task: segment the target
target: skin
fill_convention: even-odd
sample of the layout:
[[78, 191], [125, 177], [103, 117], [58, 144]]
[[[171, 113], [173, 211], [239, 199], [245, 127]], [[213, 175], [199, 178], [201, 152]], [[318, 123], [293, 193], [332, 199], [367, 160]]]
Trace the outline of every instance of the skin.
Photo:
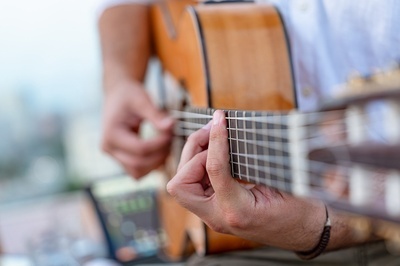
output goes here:
[[[154, 105], [142, 85], [148, 61], [151, 54], [151, 41], [149, 33], [149, 8], [143, 5], [127, 5], [114, 7], [106, 10], [99, 19], [99, 26], [104, 72], [104, 82], [105, 94], [102, 148], [121, 163], [127, 173], [136, 178], [141, 177], [163, 164], [168, 154], [172, 136], [173, 119], [169, 117]], [[145, 140], [140, 137], [138, 133], [143, 120], [149, 120], [158, 131], [158, 135], [151, 139]]]
[[[232, 234], [268, 245], [295, 251], [308, 251], [315, 247], [319, 240], [326, 218], [324, 206], [321, 202], [305, 199], [296, 198], [290, 195], [262, 185], [251, 186], [238, 183], [230, 174], [227, 122], [222, 111], [216, 111], [213, 118], [213, 122], [190, 136], [184, 148], [177, 174], [167, 185], [168, 192], [183, 206], [198, 216], [212, 229], [218, 232]], [[354, 236], [348, 222], [347, 217], [329, 210], [332, 223], [331, 237], [327, 250], [334, 250], [348, 247], [363, 243], [366, 239], [359, 239]]]
[[[247, 186], [240, 184], [231, 177], [229, 165], [226, 122], [222, 112], [217, 111], [212, 123], [190, 136], [184, 148], [177, 175], [168, 183], [167, 189], [179, 203], [200, 217], [215, 231], [232, 234], [266, 244], [294, 251], [304, 251], [312, 249], [318, 242], [325, 220], [325, 210], [321, 202], [295, 198], [289, 195], [264, 186]], [[102, 145], [103, 149], [120, 162], [127, 172], [135, 178], [139, 178], [163, 164], [169, 151], [174, 121], [164, 113], [156, 108], [143, 88], [142, 84], [148, 60], [151, 54], [151, 39], [149, 33], [149, 8], [141, 5], [126, 5], [107, 9], [100, 18], [99, 27], [103, 58], [105, 98], [104, 109], [104, 124]], [[348, 217], [341, 215], [330, 210], [332, 225], [331, 238], [327, 250], [332, 250], [344, 248], [362, 243], [367, 240], [354, 238], [348, 225]], [[160, 133], [152, 139], [144, 140], [137, 134], [143, 120], [149, 120]]]

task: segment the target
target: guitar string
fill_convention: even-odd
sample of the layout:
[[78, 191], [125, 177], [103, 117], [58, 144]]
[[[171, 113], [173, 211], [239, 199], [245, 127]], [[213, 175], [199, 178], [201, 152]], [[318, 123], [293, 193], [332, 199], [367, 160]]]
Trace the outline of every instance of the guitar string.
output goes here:
[[[341, 165], [340, 166], [332, 165], [324, 166], [325, 173], [320, 173], [301, 168], [296, 168], [293, 170], [303, 172], [307, 174], [307, 178], [300, 183], [298, 180], [294, 181], [293, 179], [279, 176], [279, 167], [263, 167], [253, 164], [243, 164], [236, 162], [232, 162], [238, 166], [250, 167], [257, 171], [266, 169], [270, 172], [266, 173], [267, 176], [273, 174], [279, 178], [264, 178], [258, 179], [252, 176], [241, 175], [240, 180], [244, 178], [253, 183], [267, 185], [284, 191], [288, 191], [296, 185], [303, 184], [308, 188], [306, 189], [319, 188], [326, 192], [327, 187], [324, 181], [328, 182], [332, 182], [332, 180], [328, 180], [333, 177], [336, 194], [339, 190], [343, 194], [349, 187], [351, 190], [352, 183], [349, 177], [339, 176], [334, 174], [330, 174], [326, 171], [331, 169], [338, 170], [338, 166], [343, 173], [343, 168], [347, 174], [352, 170], [349, 167]], [[363, 190], [375, 194], [371, 195], [371, 199], [373, 195], [379, 196], [379, 194], [373, 192], [382, 192], [378, 189], [376, 189], [377, 181], [375, 180], [365, 178], [363, 183], [357, 183], [357, 185], [362, 187]], [[372, 169], [365, 169], [364, 172], [367, 175], [381, 175], [383, 171]], [[385, 183], [381, 180], [379, 180], [380, 185]], [[322, 162], [316, 162], [323, 164]]]
[[[283, 179], [260, 179], [258, 180], [251, 176], [242, 175], [242, 180], [244, 179], [253, 183], [269, 186], [296, 195], [293, 191], [295, 186], [302, 185], [306, 186], [307, 190], [312, 190], [324, 192], [323, 194], [326, 198], [337, 195], [342, 198], [346, 193], [348, 198], [352, 197], [349, 191], [349, 188], [351, 192], [352, 186], [352, 181], [346, 182], [347, 178], [342, 175], [328, 173], [324, 173], [323, 176], [316, 177], [314, 172], [306, 171], [299, 169], [299, 171], [305, 172], [309, 177], [313, 177], [317, 182], [310, 181], [309, 179], [302, 182], [290, 180], [290, 181]], [[358, 187], [361, 187], [368, 195], [368, 200], [366, 200], [365, 204], [369, 203], [374, 200], [378, 199], [385, 201], [382, 194], [385, 190], [376, 189], [377, 181], [372, 178], [371, 177], [370, 182], [357, 183]], [[370, 171], [365, 174], [376, 175], [381, 175], [384, 173], [377, 171]], [[381, 187], [384, 183], [383, 180], [379, 180]], [[307, 196], [311, 196], [313, 195], [307, 192]], [[351, 200], [347, 200], [351, 203]]]
[[[260, 170], [261, 168], [268, 169], [271, 173], [271, 170], [277, 171], [277, 169], [273, 169], [268, 167], [261, 167], [258, 165], [253, 165], [248, 163], [244, 164], [243, 164], [235, 162], [232, 163], [238, 164], [238, 167], [242, 166], [245, 167], [251, 167], [256, 169], [254, 170]], [[187, 122], [189, 123], [185, 124], [190, 126], [195, 129], [201, 128], [201, 127], [205, 124], [201, 123]], [[246, 118], [248, 117], [241, 118], [237, 118], [227, 117], [227, 120], [245, 120], [249, 121], [254, 122], [254, 117]], [[244, 129], [233, 129], [232, 127], [232, 130], [240, 131], [240, 130], [245, 132], [245, 134], [249, 132], [255, 134], [260, 134], [259, 131]], [[285, 181], [287, 184], [287, 181], [280, 179], [276, 179], [278, 180], [265, 180], [266, 184], [271, 184], [271, 182], [278, 182], [282, 183], [282, 181], [285, 186]], [[201, 116], [197, 115], [196, 119], [197, 118], [201, 117], [202, 119], [207, 118], [207, 120], [211, 120], [212, 116], [208, 115]], [[331, 120], [323, 119], [324, 123], [326, 123], [334, 121], [341, 121], [342, 123], [342, 119], [335, 119]], [[241, 173], [242, 177], [245, 177], [250, 180], [251, 178], [254, 182], [260, 179], [254, 179], [256, 178], [249, 176], [246, 177], [246, 175]], [[326, 169], [326, 167], [327, 163], [319, 162], [315, 162], [314, 160], [314, 165], [319, 164], [324, 164], [324, 169]], [[276, 120], [278, 119], [276, 117], [270, 118], [271, 116], [270, 115], [268, 120]], [[344, 186], [346, 187], [348, 186], [350, 181], [346, 182], [348, 183], [344, 182]], [[344, 133], [348, 131], [341, 131], [337, 132], [335, 133], [337, 134]], [[313, 178], [319, 182], [321, 182], [321, 178]], [[191, 132], [189, 133], [196, 132], [193, 130], [186, 130], [186, 132]], [[338, 166], [330, 164], [329, 167], [333, 167], [337, 168]], [[309, 123], [305, 123], [306, 127], [313, 123], [307, 122]], [[256, 158], [250, 158], [253, 156], [259, 156], [257, 155], [251, 155], [247, 157], [251, 157], [249, 158], [254, 159]], [[270, 129], [267, 131], [280, 131], [278, 130]], [[281, 124], [283, 123], [278, 123], [275, 121], [269, 122], [275, 122], [275, 124]], [[297, 170], [304, 171], [306, 170], [302, 169], [294, 169]], [[306, 171], [307, 173], [315, 173], [311, 171], [310, 171]], [[254, 140], [251, 140], [250, 143], [254, 144]], [[242, 156], [246, 156], [242, 154], [235, 154], [238, 155]], [[264, 117], [262, 122], [266, 122]], [[319, 137], [318, 134], [317, 136], [313, 136], [315, 137]], [[270, 137], [273, 134], [269, 134]], [[246, 139], [242, 141], [246, 142]], [[269, 163], [271, 163], [271, 160], [269, 160]], [[339, 166], [339, 167], [343, 168], [343, 166]], [[314, 175], [312, 174], [311, 179]], [[185, 125], [184, 122], [183, 121], [183, 125]], [[311, 168], [315, 166], [310, 166]], [[347, 180], [342, 178], [342, 180]], [[281, 118], [279, 117], [278, 117], [279, 120]], [[287, 124], [287, 121], [284, 122]], [[281, 132], [284, 130], [280, 130]], [[281, 137], [282, 139], [282, 136], [278, 136]], [[270, 143], [271, 145], [271, 142], [267, 142]], [[341, 142], [344, 143], [344, 141]], [[281, 141], [280, 144], [282, 144]], [[287, 157], [284, 158], [287, 159]], [[277, 164], [277, 162], [274, 163]], [[261, 142], [264, 143], [266, 142]]]
[[[332, 132], [332, 129], [328, 134], [325, 132], [322, 134], [318, 131], [326, 131], [325, 127], [331, 126], [325, 122], [325, 125], [319, 125], [316, 131], [312, 130], [306, 131], [309, 136], [302, 136], [302, 139], [312, 139], [319, 138], [322, 136], [327, 137], [340, 134], [341, 133], [347, 133], [348, 130], [343, 119], [335, 119], [340, 122], [332, 126], [339, 127], [343, 128], [344, 126], [345, 130], [341, 129]], [[246, 129], [240, 128], [227, 128], [230, 130], [234, 130], [237, 132], [241, 132], [241, 131], [258, 135], [278, 138], [287, 139], [280, 134], [278, 136], [277, 132], [282, 133], [287, 133], [290, 129], [271, 129], [265, 130], [267, 133], [259, 132], [259, 128]], [[201, 128], [205, 123], [199, 123], [180, 121], [179, 124], [182, 128], [195, 130]], [[361, 128], [365, 131], [372, 132], [377, 130], [373, 128], [362, 124]], [[181, 135], [193, 133], [190, 131], [186, 131], [183, 133], [176, 133]], [[359, 126], [353, 126], [352, 129], [359, 129]], [[188, 122], [190, 124], [184, 124]], [[331, 122], [335, 120], [330, 120]], [[255, 121], [250, 121], [253, 122]]]
[[[346, 114], [345, 112], [345, 115], [340, 118], [328, 119], [325, 117], [321, 118], [322, 122], [323, 121], [322, 125], [320, 121], [308, 122], [304, 122], [303, 126], [302, 124], [296, 127], [299, 128], [305, 127], [310, 130], [314, 128], [315, 126], [318, 130], [319, 129], [324, 126], [329, 126], [331, 122], [335, 122], [344, 123], [344, 120], [349, 118], [356, 117], [364, 118], [366, 114]], [[289, 125], [288, 121], [281, 122], [280, 120], [279, 122], [275, 121], [279, 119], [282, 120], [280, 116], [268, 116], [267, 119], [269, 121], [261, 121], [266, 119], [262, 117], [252, 116], [254, 117], [243, 117], [239, 118], [233, 117], [229, 117], [225, 118], [229, 121], [230, 120], [240, 120], [248, 122], [257, 122], [263, 123], [265, 122], [270, 124], [271, 125], [283, 125], [287, 127], [289, 126]], [[203, 119], [211, 119], [212, 117], [208, 115]], [[343, 110], [339, 111], [331, 111], [334, 112], [339, 112], [342, 114], [344, 114]], [[322, 116], [326, 113], [321, 113], [318, 115]], [[262, 118], [262, 120], [258, 121], [257, 120], [257, 118]], [[284, 132], [288, 129], [283, 129]], [[189, 120], [190, 118], [186, 116]], [[198, 117], [198, 114], [194, 114], [197, 115]]]
[[[289, 162], [287, 164], [288, 156], [274, 156], [268, 155], [248, 154], [244, 154], [230, 153], [235, 156], [240, 156], [240, 157], [253, 159], [257, 161], [268, 162], [268, 163], [279, 164], [289, 167], [291, 166]], [[309, 159], [310, 164], [309, 167], [312, 168], [316, 168], [317, 165], [319, 167], [317, 168], [322, 168], [326, 169], [328, 167], [326, 166], [334, 168], [339, 167], [343, 168], [345, 166], [341, 165], [331, 164], [327, 163], [310, 160]], [[285, 169], [284, 167], [274, 167], [277, 168], [273, 171], [277, 171], [276, 169], [286, 170]], [[248, 163], [242, 164], [239, 163], [240, 166], [246, 167], [246, 165], [250, 166]], [[250, 140], [240, 140], [240, 141], [253, 143], [252, 142], [254, 141]], [[264, 169], [271, 171], [272, 168], [264, 167]], [[285, 147], [289, 145], [286, 143], [279, 143], [284, 145]], [[338, 144], [340, 145], [332, 145], [329, 147], [339, 146], [343, 144]], [[304, 169], [293, 169], [296, 170], [300, 170], [305, 171]], [[274, 149], [276, 148], [270, 147], [267, 149]], [[278, 149], [275, 150], [283, 151], [282, 150], [282, 148]], [[341, 162], [344, 163], [344, 161], [342, 158]], [[315, 172], [309, 171], [310, 173], [314, 173]], [[257, 169], [255, 170], [260, 170], [261, 168]], [[320, 180], [317, 177], [316, 180]], [[227, 138], [230, 139], [234, 139], [232, 138]], [[287, 163], [282, 163], [282, 162], [286, 162]], [[350, 167], [346, 167], [349, 168], [350, 170]]]
[[[268, 133], [262, 133], [257, 130], [261, 129], [252, 129], [230, 128], [228, 127], [227, 129], [232, 131], [244, 133], [250, 133], [254, 134], [257, 139], [257, 136], [267, 137], [271, 137], [275, 140], [260, 140], [233, 138], [231, 137], [227, 139], [243, 142], [247, 144], [251, 144], [266, 147], [266, 144], [271, 144], [278, 143], [286, 146], [290, 143], [282, 142], [285, 141], [290, 142], [290, 137], [276, 133], [280, 131], [273, 129], [271, 133], [270, 130], [266, 130]], [[321, 137], [325, 137], [325, 138], [347, 133], [349, 131], [341, 129], [336, 131], [331, 131], [328, 133], [321, 133], [318, 135], [307, 137], [303, 137], [299, 140], [305, 142], [310, 142], [316, 139], [320, 139]], [[180, 124], [181, 128], [176, 128], [176, 135], [186, 137], [197, 131], [194, 127], [189, 129], [183, 124]], [[360, 128], [367, 129], [366, 132], [370, 127], [362, 126]], [[277, 141], [274, 139], [280, 139], [284, 141]], [[346, 141], [342, 141], [342, 143], [347, 143]], [[197, 127], [198, 130], [202, 127]]]
[[[290, 150], [286, 149], [289, 145], [286, 143], [279, 143], [279, 147], [275, 147], [278, 145], [269, 145], [268, 149], [262, 145], [256, 144], [251, 140], [243, 140], [232, 138], [227, 138], [230, 140], [240, 141], [246, 144], [251, 144], [260, 146], [264, 149], [266, 149], [269, 151], [264, 153], [270, 153], [272, 149], [272, 151], [285, 152], [290, 154]], [[335, 145], [330, 144], [329, 148], [342, 147], [344, 148], [336, 152], [341, 152], [341, 154], [337, 154], [335, 158], [340, 158], [342, 159], [336, 161], [351, 163], [353, 161], [349, 160], [344, 160], [343, 158], [350, 158], [350, 155], [348, 151], [344, 145], [343, 147], [343, 143], [339, 143]], [[274, 156], [271, 155], [253, 154], [246, 153], [242, 154], [237, 154], [233, 152], [230, 152], [231, 156], [241, 156], [243, 157], [248, 156], [248, 158], [256, 160], [266, 160]], [[308, 151], [304, 151], [298, 154], [298, 155], [306, 158]], [[369, 166], [375, 166], [371, 163], [363, 162], [365, 163], [359, 163], [366, 167]], [[394, 164], [398, 161], [394, 159], [395, 160], [387, 160]], [[287, 156], [283, 156], [280, 158], [291, 158], [288, 154]], [[276, 161], [272, 162], [273, 161], [267, 161], [270, 163], [277, 163]], [[327, 145], [320, 145], [321, 147], [325, 147]], [[310, 162], [314, 162], [316, 160], [310, 160]], [[314, 150], [310, 148], [309, 148], [309, 150]], [[255, 148], [250, 146], [249, 146], [251, 148]], [[314, 149], [317, 149], [315, 146]], [[272, 144], [270, 143], [266, 142], [269, 144]], [[254, 149], [257, 150], [257, 148]], [[380, 167], [375, 167], [378, 168]]]
[[[349, 114], [344, 110], [335, 110], [331, 111], [308, 113], [293, 113], [283, 114], [278, 112], [274, 113], [261, 112], [251, 111], [229, 111], [232, 112], [239, 112], [243, 113], [246, 112], [250, 114], [256, 114], [256, 116], [243, 117], [226, 116], [226, 120], [232, 120], [252, 122], [253, 121], [262, 123], [266, 122], [272, 124], [280, 125], [283, 123], [275, 121], [278, 119], [291, 117], [295, 115], [301, 120], [318, 120], [316, 121], [308, 121], [304, 123], [304, 126], [308, 126], [318, 124], [322, 122], [327, 123], [327, 122], [340, 121], [350, 117], [357, 116], [362, 116], [366, 114]], [[175, 118], [190, 119], [212, 119], [212, 115], [198, 113], [187, 111], [173, 111], [172, 113]], [[336, 114], [337, 115], [344, 115], [341, 119], [335, 118], [327, 118], [327, 116]], [[203, 111], [203, 108], [198, 110]], [[318, 116], [313, 118], [312, 116]]]
[[[239, 166], [246, 167], [246, 169], [251, 168], [255, 170], [262, 170], [270, 172], [278, 173], [277, 176], [279, 176], [279, 170], [289, 170], [284, 167], [292, 166], [287, 162], [289, 157], [281, 156], [263, 156], [248, 154], [232, 154], [234, 155], [252, 159], [256, 161], [264, 161], [271, 165], [271, 163], [275, 164], [274, 168], [270, 167], [260, 166], [250, 164], [247, 162], [243, 164], [239, 162], [230, 162], [238, 165]], [[314, 169], [320, 170], [321, 168], [326, 170], [328, 167], [336, 169], [338, 168], [350, 170], [352, 168], [346, 166], [314, 161], [310, 161], [309, 168]], [[268, 179], [264, 181], [266, 185], [278, 182], [283, 184], [285, 186], [293, 183], [291, 179], [287, 180], [284, 176], [284, 179], [278, 177], [277, 179], [273, 180]], [[315, 176], [315, 171], [307, 171], [304, 169], [297, 168], [292, 171], [301, 171], [312, 174], [307, 178], [312, 179], [311, 182], [315, 187], [315, 184], [321, 181], [320, 178]], [[253, 177], [241, 173], [241, 177], [247, 177], [248, 181], [255, 181], [259, 180], [259, 177]], [[344, 181], [340, 186], [344, 189], [349, 186], [350, 180], [346, 179], [340, 179]], [[276, 164], [283, 164], [283, 167], [277, 167]], [[346, 162], [342, 159], [342, 163]]]
[[[283, 152], [290, 153], [290, 143], [287, 143], [279, 141], [266, 141], [260, 140], [242, 139], [230, 137], [228, 137], [227, 140], [232, 140], [243, 143], [244, 145], [248, 146], [249, 144], [253, 145], [257, 150], [257, 146], [258, 147], [269, 150], [274, 150], [279, 152]], [[313, 143], [313, 147], [307, 147], [308, 150], [302, 152], [301, 154], [306, 155], [310, 152], [308, 151], [314, 150], [318, 148], [326, 148], [324, 147], [330, 148], [343, 147], [343, 152], [347, 151], [345, 145], [349, 143], [345, 141], [339, 141], [341, 142], [331, 143], [323, 143], [323, 142], [319, 144]], [[388, 160], [393, 163], [398, 162], [395, 160]], [[349, 157], [348, 153], [347, 155], [346, 153], [347, 157]], [[187, 134], [184, 135], [187, 136]], [[280, 147], [275, 147], [278, 146]]]
[[[306, 113], [294, 112], [289, 112], [285, 113], [277, 111], [243, 111], [227, 110], [228, 114], [235, 113], [235, 115], [246, 112], [252, 114], [252, 113], [257, 114], [256, 116], [246, 117], [239, 117], [227, 116], [228, 119], [234, 119], [239, 120], [250, 121], [248, 120], [259, 122], [275, 122], [271, 121], [277, 117], [290, 117], [295, 114], [300, 118], [315, 119], [319, 120], [312, 123], [320, 123], [321, 115], [327, 116], [329, 115], [342, 114], [346, 112], [345, 110], [337, 110], [318, 112], [310, 112]], [[212, 119], [213, 115], [200, 113], [198, 112], [205, 112], [209, 110], [213, 112], [217, 109], [205, 109], [199, 108], [201, 109], [189, 109], [189, 111], [182, 111], [174, 110], [169, 112], [179, 118], [205, 118]], [[194, 111], [197, 110], [197, 112]]]
[[[250, 144], [257, 147], [257, 146], [263, 148], [270, 150], [274, 150], [280, 152], [285, 152], [290, 153], [289, 143], [284, 143], [286, 142], [272, 140], [266, 141], [262, 140], [242, 139], [238, 138], [228, 137], [228, 140], [232, 140], [243, 143], [245, 147]], [[323, 142], [318, 145], [315, 144], [317, 143], [313, 143], [313, 147], [308, 147], [307, 146], [308, 150], [315, 150], [316, 148], [325, 147], [332, 148], [337, 147], [341, 147], [348, 143], [345, 141], [341, 141], [339, 142], [334, 143], [336, 144], [330, 143], [323, 143]], [[330, 136], [337, 134], [344, 133], [347, 131], [341, 131], [334, 133], [330, 133]], [[289, 140], [289, 138], [281, 136], [277, 137], [285, 140]], [[183, 134], [181, 134], [187, 136], [190, 132], [191, 133], [196, 131], [190, 131]], [[305, 156], [308, 152], [308, 151], [304, 151], [303, 153]], [[279, 144], [279, 147], [275, 147], [278, 146]]]
[[[312, 187], [323, 188], [327, 187], [323, 184], [333, 180], [329, 180], [332, 176], [336, 187], [336, 191], [338, 191], [337, 187], [340, 187], [342, 191], [352, 187], [351, 179], [342, 175], [340, 176], [326, 172], [322, 174], [310, 171], [303, 169], [295, 169], [296, 171], [300, 171], [306, 173], [309, 177], [301, 182], [297, 180], [288, 179], [284, 178], [276, 179], [269, 178], [259, 179], [258, 182], [262, 184], [272, 186], [279, 189], [295, 186], [294, 185], [302, 184], [310, 188]], [[357, 183], [357, 186], [362, 187], [366, 191], [377, 194], [379, 194], [375, 192], [381, 192], [381, 190], [377, 189], [376, 186], [379, 182], [380, 185], [384, 184], [383, 180], [375, 180], [371, 178], [369, 179], [366, 178], [362, 183]], [[372, 176], [381, 175], [384, 173], [382, 171], [369, 169], [363, 172], [367, 176]], [[241, 176], [253, 183], [257, 183], [257, 179], [251, 176]], [[346, 167], [341, 166], [341, 173], [345, 168], [345, 173], [350, 173]], [[251, 167], [257, 168], [257, 165], [251, 165]], [[329, 166], [336, 170], [337, 167]], [[273, 169], [272, 168], [273, 172], [279, 172]]]
[[[288, 139], [290, 138], [280, 133], [287, 133], [291, 130], [287, 129], [270, 129], [264, 130], [267, 132], [261, 132], [260, 129], [262, 128], [257, 128], [245, 129], [241, 128], [227, 127], [228, 130], [239, 132], [251, 133], [260, 136], [271, 137], [283, 139]], [[178, 126], [177, 130], [187, 130], [192, 133], [201, 128], [205, 125], [201, 123], [187, 122], [181, 121], [183, 122], [178, 122]], [[335, 131], [330, 131], [329, 134], [324, 134], [318, 133], [321, 135], [316, 135], [315, 136], [316, 132], [311, 132], [315, 135], [306, 136], [305, 138], [303, 135], [302, 139], [311, 139], [318, 138], [322, 136], [330, 136], [348, 132], [348, 130], [341, 130], [343, 129]], [[360, 127], [366, 130], [371, 129], [365, 125]], [[359, 126], [356, 126], [352, 129], [360, 128]], [[341, 125], [334, 125], [337, 126], [343, 126]]]

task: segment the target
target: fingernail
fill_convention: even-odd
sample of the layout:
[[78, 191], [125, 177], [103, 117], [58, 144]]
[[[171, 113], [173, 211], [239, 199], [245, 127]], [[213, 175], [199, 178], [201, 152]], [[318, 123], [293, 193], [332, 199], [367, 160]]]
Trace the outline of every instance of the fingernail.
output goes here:
[[170, 117], [166, 117], [162, 119], [160, 123], [160, 126], [164, 128], [168, 128], [172, 126], [174, 122], [174, 120]]
[[220, 125], [222, 122], [223, 117], [220, 111], [215, 111], [213, 117], [213, 125]]

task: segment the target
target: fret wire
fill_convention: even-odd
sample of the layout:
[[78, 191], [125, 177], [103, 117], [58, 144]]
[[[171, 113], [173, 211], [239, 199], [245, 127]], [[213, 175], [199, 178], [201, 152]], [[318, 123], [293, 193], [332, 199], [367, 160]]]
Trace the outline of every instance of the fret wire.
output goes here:
[[[244, 153], [247, 154], [248, 154], [247, 147], [247, 133], [245, 129], [244, 132], [244, 138], [245, 142], [243, 143], [244, 145]], [[249, 168], [246, 166], [249, 164], [248, 159], [248, 157], [245, 157], [245, 161], [246, 165], [245, 168], [246, 174], [244, 175], [249, 176], [250, 176], [249, 172]], [[243, 128], [246, 129], [246, 121], [243, 121]], [[246, 111], [244, 111], [243, 115], [245, 118], [246, 114]], [[247, 181], [249, 181], [248, 179]]]
[[[238, 154], [240, 154], [240, 150], [239, 143], [238, 141], [236, 142], [237, 150]], [[241, 172], [241, 167], [238, 166], [238, 173], [240, 179], [242, 175]], [[237, 138], [239, 138], [238, 134], [239, 134], [237, 130], [236, 129], [236, 134]], [[235, 117], [237, 117], [238, 111], [235, 111]], [[240, 162], [240, 157], [238, 157], [238, 162]], [[235, 123], [237, 124], [239, 122], [238, 119]]]
[[[259, 182], [260, 177], [259, 176], [259, 170], [256, 170], [255, 173], [256, 173], [255, 176], [257, 181]], [[254, 152], [256, 152], [258, 155], [257, 145], [253, 144], [253, 148]], [[253, 137], [252, 139], [256, 141], [257, 139], [257, 135], [254, 131], [253, 133]], [[252, 128], [256, 129], [256, 125], [254, 120], [252, 120]], [[258, 168], [258, 159], [253, 160]], [[256, 114], [257, 113], [253, 112], [251, 114], [252, 118], [254, 118]]]
[[[231, 172], [232, 176], [235, 176], [234, 166], [233, 162], [234, 164], [233, 154], [234, 156], [233, 151], [232, 147], [233, 149], [232, 141], [229, 141], [230, 158], [231, 166]], [[228, 126], [228, 128], [231, 128], [231, 120], [227, 120]], [[228, 141], [231, 137], [231, 130], [228, 130]], [[231, 116], [231, 111], [228, 111], [228, 115]]]
[[[281, 160], [283, 163], [284, 157], [283, 159], [282, 146], [282, 142], [277, 142], [275, 148], [277, 148], [277, 155], [282, 157]], [[280, 175], [283, 176], [284, 181], [285, 179], [284, 167], [283, 167], [281, 168], [280, 169], [280, 173], [281, 171]], [[282, 135], [282, 131], [281, 127], [282, 123], [280, 122], [278, 126], [278, 131], [281, 131], [281, 134], [279, 135]], [[281, 117], [277, 117], [274, 119], [281, 120]], [[284, 182], [283, 185], [284, 186], [285, 186]]]
[[[289, 129], [288, 131], [289, 125], [289, 117], [282, 117], [283, 124], [283, 128], [285, 133], [283, 133], [287, 139], [283, 141], [283, 147], [287, 147], [290, 145], [289, 134]], [[291, 171], [292, 166], [290, 165], [288, 166], [286, 166], [284, 171], [286, 179], [288, 180], [290, 185], [288, 189], [291, 190], [293, 189], [292, 182], [292, 176]], [[288, 158], [290, 158], [290, 153], [288, 149], [284, 149], [283, 152], [284, 155]]]
[[[230, 143], [231, 141], [232, 155], [233, 156], [234, 152], [236, 152], [237, 154], [238, 149], [237, 145], [237, 141], [233, 140], [229, 140]], [[235, 177], [239, 177], [239, 170], [236, 165], [233, 164], [232, 166], [233, 170], [233, 176]], [[233, 130], [229, 130], [231, 134], [232, 137], [233, 135], [236, 139], [237, 137], [237, 131]], [[234, 129], [236, 126], [237, 120], [229, 120], [233, 126]], [[236, 157], [232, 157], [233, 158], [232, 162], [235, 162], [235, 158], [237, 158], [236, 159], [238, 163], [239, 158], [237, 155]], [[236, 115], [236, 112], [232, 111], [231, 114], [232, 117]]]
[[[257, 145], [258, 155], [263, 154], [265, 154], [265, 147], [260, 145]], [[259, 129], [261, 126], [261, 132], [264, 132], [265, 128], [265, 123], [257, 123]], [[265, 166], [265, 162], [263, 160], [259, 160], [259, 158], [257, 158], [257, 162], [259, 166], [263, 167]], [[266, 177], [266, 174], [260, 170], [258, 170], [259, 176], [261, 179]], [[264, 136], [263, 135], [259, 135], [261, 139], [262, 140]], [[259, 139], [256, 140], [259, 141]]]
[[[269, 147], [267, 146], [263, 146], [264, 153], [262, 153], [268, 156], [270, 156], [270, 154]], [[262, 123], [263, 131], [268, 130], [268, 123]], [[266, 161], [266, 167], [270, 168], [271, 167], [271, 163], [268, 161], [262, 160], [264, 164]], [[272, 181], [271, 178], [267, 184], [272, 185]], [[268, 176], [266, 175], [265, 175], [266, 177]], [[269, 141], [268, 139], [266, 140]], [[266, 137], [268, 138], [268, 136]]]

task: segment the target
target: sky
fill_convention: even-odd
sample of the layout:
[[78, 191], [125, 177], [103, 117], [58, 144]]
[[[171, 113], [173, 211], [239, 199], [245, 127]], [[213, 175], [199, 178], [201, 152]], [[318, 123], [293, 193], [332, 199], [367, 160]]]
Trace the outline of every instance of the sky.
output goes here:
[[38, 111], [46, 112], [54, 110], [70, 111], [81, 110], [100, 102], [101, 96], [100, 61], [99, 48], [96, 24], [95, 0], [0, 0], [0, 92], [1, 98], [6, 99], [13, 95], [22, 93]]

